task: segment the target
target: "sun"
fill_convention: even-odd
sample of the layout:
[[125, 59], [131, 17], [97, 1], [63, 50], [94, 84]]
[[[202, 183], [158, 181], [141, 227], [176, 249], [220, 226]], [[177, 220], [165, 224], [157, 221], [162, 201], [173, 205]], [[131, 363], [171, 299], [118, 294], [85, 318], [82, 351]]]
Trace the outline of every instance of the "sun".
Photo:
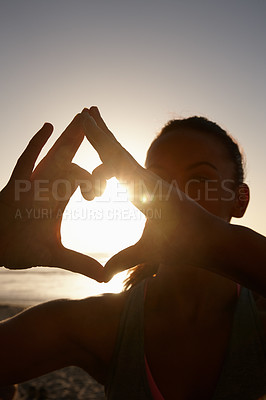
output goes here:
[[[79, 189], [75, 193], [72, 197], [64, 213], [61, 229], [62, 242], [64, 246], [71, 249], [88, 255], [96, 259], [103, 265], [105, 264], [108, 259], [119, 251], [137, 242], [141, 236], [146, 220], [143, 214], [135, 207], [130, 203], [128, 194], [125, 187], [118, 182], [115, 178], [108, 180], [106, 190], [102, 196], [91, 201], [87, 201], [83, 198]], [[123, 282], [126, 275], [126, 271], [115, 275], [111, 282], [101, 284], [95, 283], [93, 289], [96, 294], [110, 292], [115, 293], [120, 292], [123, 288]], [[81, 282], [82, 291], [80, 287], [80, 294], [84, 291], [84, 295], [89, 295], [85, 280]], [[81, 280], [86, 278], [80, 277]]]
[[144, 215], [135, 207], [129, 202], [129, 195], [125, 187], [118, 182], [115, 177], [107, 181], [107, 186], [103, 195], [91, 201], [84, 200], [79, 189], [75, 193], [72, 197], [64, 213], [61, 231], [63, 245], [74, 250], [87, 254], [92, 255], [96, 253], [107, 257], [135, 243], [140, 237], [144, 227], [145, 221]]

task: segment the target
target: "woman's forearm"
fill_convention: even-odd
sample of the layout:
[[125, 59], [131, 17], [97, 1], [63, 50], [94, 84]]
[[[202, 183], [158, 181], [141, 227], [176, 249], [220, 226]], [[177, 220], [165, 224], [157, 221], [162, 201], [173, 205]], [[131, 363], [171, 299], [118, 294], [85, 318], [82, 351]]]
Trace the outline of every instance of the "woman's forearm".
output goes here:
[[227, 224], [221, 221], [221, 226], [218, 230], [219, 234], [211, 234], [209, 249], [210, 255], [208, 264], [206, 268], [235, 281], [248, 288], [266, 297], [266, 238], [254, 231], [246, 227], [232, 224]]

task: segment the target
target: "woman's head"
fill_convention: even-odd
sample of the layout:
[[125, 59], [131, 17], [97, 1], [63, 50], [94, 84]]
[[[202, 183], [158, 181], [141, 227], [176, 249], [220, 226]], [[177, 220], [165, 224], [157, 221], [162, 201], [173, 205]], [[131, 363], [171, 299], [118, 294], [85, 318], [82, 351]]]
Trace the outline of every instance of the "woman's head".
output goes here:
[[[154, 172], [170, 183], [178, 184], [179, 188], [213, 214], [229, 221], [232, 216], [240, 217], [244, 213], [247, 203], [238, 201], [241, 194], [241, 201], [248, 193], [248, 187], [243, 183], [244, 175], [243, 158], [236, 142], [221, 128], [216, 124], [202, 117], [191, 117], [189, 118], [169, 121], [151, 145], [147, 153], [146, 168]], [[240, 206], [242, 211], [238, 210]]]
[[188, 118], [171, 120], [165, 125], [157, 137], [152, 143], [147, 153], [147, 159], [148, 161], [149, 154], [153, 146], [159, 139], [164, 137], [170, 133], [184, 133], [188, 130], [193, 130], [204, 134], [209, 135], [213, 138], [219, 143], [227, 150], [228, 156], [234, 165], [234, 172], [236, 184], [239, 185], [244, 182], [244, 167], [243, 156], [241, 153], [238, 145], [232, 137], [223, 129], [217, 124], [203, 117], [194, 116]]
[[[244, 166], [243, 157], [236, 142], [221, 128], [217, 124], [202, 117], [193, 117], [169, 121], [151, 145], [147, 153], [146, 168], [152, 171], [171, 184], [177, 184], [179, 188], [210, 212], [228, 221], [233, 217], [242, 217], [248, 204], [249, 198], [249, 190], [244, 181]], [[141, 264], [133, 269], [125, 282], [125, 290], [144, 279], [157, 273], [158, 265], [152, 264]]]

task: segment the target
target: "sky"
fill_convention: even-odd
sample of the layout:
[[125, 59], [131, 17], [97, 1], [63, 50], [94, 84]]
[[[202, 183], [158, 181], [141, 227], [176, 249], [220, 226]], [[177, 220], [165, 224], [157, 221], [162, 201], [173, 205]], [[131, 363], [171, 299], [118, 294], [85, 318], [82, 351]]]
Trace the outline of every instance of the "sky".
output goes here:
[[[185, 0], [152, 0], [100, 0], [96, 1], [72, 0], [19, 0], [0, 0], [0, 39], [1, 61], [0, 77], [1, 143], [0, 153], [1, 171], [0, 178], [1, 188], [5, 185], [17, 159], [34, 133], [48, 120], [54, 125], [55, 131], [42, 153], [42, 157], [76, 113], [80, 112], [85, 106], [98, 105], [110, 128], [124, 147], [143, 165], [148, 147], [155, 136], [169, 119], [194, 115], [205, 116], [218, 123], [236, 138], [245, 152], [247, 161], [247, 181], [251, 190], [251, 201], [244, 219], [231, 222], [243, 224], [265, 235], [266, 229], [265, 200], [266, 196], [265, 173], [266, 128], [265, 117], [266, 91], [266, 0]], [[104, 216], [108, 207], [116, 210], [117, 217], [94, 219], [90, 221], [71, 218], [63, 223], [62, 231], [64, 244], [83, 252], [114, 252], [137, 241], [145, 222], [132, 206], [115, 201], [110, 205], [110, 188], [100, 204], [95, 202], [83, 204], [77, 192], [69, 205], [69, 211], [77, 207], [96, 210], [100, 206]], [[100, 162], [98, 156], [88, 143], [84, 141], [74, 161], [91, 172]], [[129, 207], [131, 215], [125, 218], [121, 217], [123, 207]], [[118, 186], [114, 180], [109, 184]]]

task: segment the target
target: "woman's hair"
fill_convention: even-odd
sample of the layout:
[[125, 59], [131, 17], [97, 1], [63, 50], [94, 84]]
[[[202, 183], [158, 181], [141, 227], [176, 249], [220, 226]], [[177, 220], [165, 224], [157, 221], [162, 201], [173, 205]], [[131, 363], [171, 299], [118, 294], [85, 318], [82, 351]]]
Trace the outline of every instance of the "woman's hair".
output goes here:
[[[162, 137], [170, 133], [179, 132], [186, 129], [191, 129], [211, 136], [221, 143], [227, 150], [229, 160], [234, 164], [234, 175], [235, 185], [238, 186], [244, 182], [244, 158], [235, 140], [223, 129], [217, 124], [203, 117], [194, 116], [187, 118], [170, 120], [163, 128], [151, 144], [148, 150], [146, 160], [148, 159], [151, 150], [154, 144]], [[141, 264], [131, 269], [127, 277], [124, 282], [124, 289], [126, 290], [143, 280], [156, 274], [158, 268], [158, 264], [148, 264]]]
[[234, 139], [223, 129], [217, 124], [203, 117], [194, 116], [188, 118], [171, 120], [166, 124], [158, 135], [152, 143], [147, 153], [146, 161], [148, 159], [151, 149], [158, 139], [164, 136], [170, 132], [173, 133], [174, 131], [179, 132], [183, 129], [191, 129], [210, 135], [219, 141], [227, 150], [230, 161], [234, 164], [235, 174], [235, 181], [236, 185], [240, 185], [244, 180], [244, 161], [238, 145]]

